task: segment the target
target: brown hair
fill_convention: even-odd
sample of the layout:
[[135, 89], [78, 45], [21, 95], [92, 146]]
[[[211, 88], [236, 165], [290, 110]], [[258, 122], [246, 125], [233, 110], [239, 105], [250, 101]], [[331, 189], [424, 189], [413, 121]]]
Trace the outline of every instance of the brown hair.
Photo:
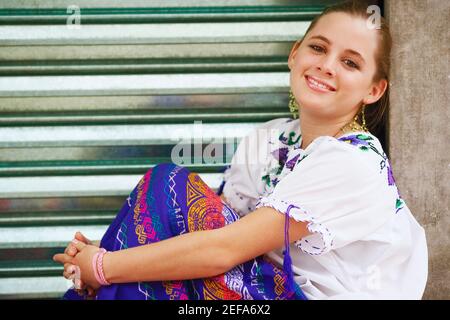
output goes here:
[[[392, 39], [389, 28], [385, 19], [381, 16], [380, 23], [380, 29], [377, 28], [379, 36], [379, 43], [377, 52], [375, 54], [375, 58], [377, 69], [373, 79], [374, 83], [385, 78], [389, 84], [390, 62], [390, 56], [392, 45]], [[365, 19], [369, 19], [371, 13], [367, 13], [368, 6], [377, 4], [377, 1], [363, 0], [353, 0], [351, 1], [347, 1], [327, 7], [322, 13], [313, 20], [305, 33], [304, 37], [310, 32], [321, 18], [327, 14], [340, 12], [341, 13], [346, 13], [355, 17], [360, 17]], [[379, 130], [379, 125], [383, 123], [389, 108], [389, 85], [388, 85], [384, 94], [378, 101], [365, 107], [366, 126], [372, 133], [377, 134]]]

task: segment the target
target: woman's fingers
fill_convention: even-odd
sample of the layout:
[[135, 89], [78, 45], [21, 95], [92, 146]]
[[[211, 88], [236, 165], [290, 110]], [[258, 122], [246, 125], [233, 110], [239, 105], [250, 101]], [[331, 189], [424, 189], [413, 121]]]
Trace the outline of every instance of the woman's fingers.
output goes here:
[[78, 239], [73, 239], [72, 241], [72, 245], [74, 245], [77, 251], [78, 252], [82, 250], [87, 246], [89, 246], [85, 243], [77, 240]]
[[68, 280], [73, 280], [75, 276], [74, 274], [70, 273], [69, 273], [66, 271], [64, 271], [63, 274], [64, 278], [66, 278]]
[[65, 263], [67, 264], [64, 264], [64, 270], [70, 274], [75, 274], [76, 268], [75, 270], [75, 265], [69, 263]]
[[56, 262], [63, 264], [68, 263], [72, 263], [73, 257], [72, 257], [68, 255], [63, 253], [64, 254], [56, 254], [53, 256], [53, 260]]
[[76, 245], [76, 243], [81, 243], [85, 244], [86, 243], [82, 241], [77, 239], [78, 238], [74, 238], [67, 246], [64, 252], [65, 255], [73, 257], [77, 254], [79, 250], [78, 249]]
[[76, 275], [76, 266], [72, 264], [68, 263], [65, 263], [64, 266], [64, 270], [63, 275], [66, 279], [71, 280], [75, 279]]
[[77, 290], [82, 290], [86, 289], [86, 285], [84, 283], [81, 279], [81, 277], [80, 268], [77, 266], [69, 263], [65, 263], [67, 264], [64, 264], [64, 270], [63, 275], [66, 279], [71, 280], [73, 281], [74, 285]]
[[75, 281], [77, 279], [75, 273], [71, 273], [71, 272], [64, 271], [63, 274], [64, 278], [67, 278], [65, 279]]
[[[87, 287], [81, 279], [80, 268], [72, 263], [73, 259], [82, 248], [87, 244], [91, 244], [92, 242], [84, 236], [81, 232], [77, 232], [73, 240], [69, 243], [65, 249], [63, 254], [56, 254], [53, 256], [53, 260], [60, 263], [64, 265], [64, 269], [63, 274], [64, 278], [68, 279], [73, 281], [74, 287], [78, 294], [84, 295]], [[92, 288], [91, 291], [92, 294]]]
[[76, 255], [77, 251], [77, 250], [73, 245], [72, 243], [68, 245], [68, 247], [67, 254], [73, 257], [74, 256]]
[[76, 239], [87, 244], [91, 245], [92, 243], [93, 242], [86, 237], [80, 232], [76, 232], [75, 236], [75, 240]]
[[[64, 253], [73, 257], [74, 256], [76, 255], [78, 251], [76, 247], [73, 244], [73, 242], [70, 242], [65, 249]], [[92, 241], [87, 238], [80, 232], [76, 232], [74, 239], [84, 243], [87, 244], [92, 244]]]
[[77, 251], [76, 247], [73, 244], [73, 242], [70, 242], [65, 249], [64, 253], [73, 257], [74, 256], [76, 255]]
[[95, 291], [93, 288], [87, 289], [88, 288], [81, 279], [80, 268], [72, 263], [75, 256], [87, 245], [92, 244], [92, 241], [85, 237], [81, 232], [77, 232], [74, 237], [74, 238], [67, 246], [62, 254], [56, 254], [53, 256], [53, 260], [60, 263], [64, 265], [64, 269], [63, 274], [64, 278], [68, 279], [73, 281], [75, 290], [81, 295], [83, 295], [86, 293], [89, 295], [95, 295]]

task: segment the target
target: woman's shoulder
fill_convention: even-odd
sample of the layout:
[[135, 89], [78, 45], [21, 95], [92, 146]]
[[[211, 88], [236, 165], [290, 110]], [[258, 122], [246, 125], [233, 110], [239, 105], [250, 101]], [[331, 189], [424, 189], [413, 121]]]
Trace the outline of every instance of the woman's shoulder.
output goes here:
[[343, 145], [351, 146], [352, 147], [349, 149], [361, 151], [364, 153], [369, 154], [385, 155], [385, 153], [381, 144], [381, 143], [377, 137], [369, 132], [355, 132], [351, 133], [348, 133], [335, 140], [344, 143]]
[[381, 143], [376, 136], [366, 132], [353, 132], [337, 138], [329, 136], [324, 136], [316, 138], [304, 151], [298, 162], [300, 171], [313, 171], [323, 175], [328, 170], [338, 170], [344, 175], [351, 177], [351, 180], [370, 180], [388, 186], [394, 185], [394, 180], [388, 158], [382, 147]]
[[346, 149], [363, 163], [370, 168], [378, 172], [385, 168], [388, 164], [388, 158], [383, 148], [381, 143], [378, 138], [374, 135], [368, 132], [357, 132], [347, 134], [337, 139], [339, 146]]
[[311, 153], [314, 151], [319, 151], [318, 154], [326, 153], [330, 154], [331, 153], [339, 155], [337, 158], [342, 161], [353, 163], [357, 162], [366, 166], [378, 168], [380, 164], [386, 163], [388, 160], [387, 156], [378, 138], [373, 134], [366, 132], [356, 132], [352, 133], [349, 133], [337, 138], [326, 136], [320, 137], [314, 141], [307, 149], [312, 149], [306, 153]]
[[[322, 162], [326, 168], [328, 166], [336, 170], [339, 168], [343, 175], [349, 176], [348, 180], [355, 184], [362, 183], [372, 183], [377, 186], [377, 190], [385, 194], [385, 201], [392, 201], [396, 213], [406, 206], [398, 191], [390, 162], [378, 138], [370, 133], [364, 132], [356, 132], [347, 134], [339, 138], [323, 137], [323, 143], [319, 143], [317, 157], [311, 161], [310, 165], [318, 164]], [[330, 165], [327, 164], [334, 161], [334, 164]]]

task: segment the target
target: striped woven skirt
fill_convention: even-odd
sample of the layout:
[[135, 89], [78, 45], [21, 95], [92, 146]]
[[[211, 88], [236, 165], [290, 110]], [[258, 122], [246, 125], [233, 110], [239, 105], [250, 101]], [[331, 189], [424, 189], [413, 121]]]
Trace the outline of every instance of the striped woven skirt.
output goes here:
[[[102, 238], [100, 246], [109, 251], [115, 251], [156, 242], [185, 233], [220, 228], [236, 221], [239, 217], [219, 196], [203, 182], [199, 175], [173, 163], [162, 163], [148, 170], [133, 190]], [[283, 268], [278, 267], [263, 255], [235, 267], [223, 274], [208, 278], [187, 280], [143, 282], [114, 284], [102, 287], [98, 290], [96, 299], [117, 299], [122, 300], [129, 299], [138, 300], [142, 299], [159, 300], [242, 300], [306, 299], [299, 286], [293, 281], [291, 265], [286, 258]], [[63, 299], [83, 299], [72, 288], [65, 293]]]

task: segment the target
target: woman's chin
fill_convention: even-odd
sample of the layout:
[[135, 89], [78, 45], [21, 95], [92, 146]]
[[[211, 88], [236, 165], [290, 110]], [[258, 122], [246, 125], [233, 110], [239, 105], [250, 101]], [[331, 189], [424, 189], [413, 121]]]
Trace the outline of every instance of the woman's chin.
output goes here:
[[329, 106], [331, 102], [330, 103], [329, 99], [325, 99], [321, 97], [313, 96], [309, 95], [305, 95], [302, 99], [299, 99], [300, 104], [301, 108], [312, 109], [319, 109], [326, 108], [326, 106]]
[[326, 104], [330, 103], [331, 100], [333, 100], [331, 95], [322, 93], [318, 93], [314, 92], [309, 88], [302, 88], [302, 90], [300, 96], [298, 100], [299, 102], [302, 101], [306, 104]]

